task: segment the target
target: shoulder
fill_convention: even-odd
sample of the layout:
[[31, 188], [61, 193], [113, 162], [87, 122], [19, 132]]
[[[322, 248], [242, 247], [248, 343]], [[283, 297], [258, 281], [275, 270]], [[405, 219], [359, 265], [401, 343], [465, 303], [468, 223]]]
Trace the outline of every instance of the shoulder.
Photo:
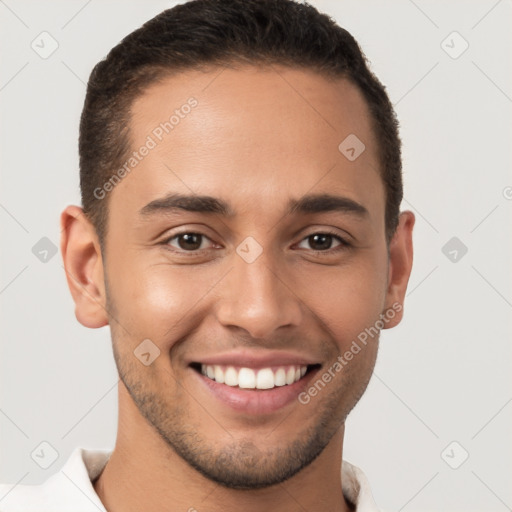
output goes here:
[[375, 503], [367, 477], [361, 469], [345, 460], [342, 461], [342, 486], [344, 497], [354, 504], [356, 512], [381, 512]]
[[104, 450], [89, 450], [79, 447], [74, 449], [70, 456], [62, 468], [43, 483], [38, 485], [26, 485], [21, 483], [9, 484], [0, 484], [0, 511], [6, 512], [96, 512], [105, 510], [91, 483], [99, 474], [107, 462], [111, 452]]

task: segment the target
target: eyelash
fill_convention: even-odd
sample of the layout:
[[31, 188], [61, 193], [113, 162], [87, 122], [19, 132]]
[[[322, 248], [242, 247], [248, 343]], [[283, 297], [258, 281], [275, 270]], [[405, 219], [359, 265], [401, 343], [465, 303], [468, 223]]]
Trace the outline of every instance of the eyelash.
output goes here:
[[[335, 239], [340, 242], [340, 245], [332, 249], [323, 250], [317, 250], [311, 249], [311, 252], [318, 255], [331, 255], [340, 251], [348, 249], [353, 246], [335, 232], [327, 230], [321, 230], [323, 231], [312, 232], [300, 240], [300, 243], [312, 236], [320, 234], [332, 236]], [[191, 234], [198, 235], [210, 240], [208, 236], [200, 232], [192, 231], [183, 231], [175, 234], [165, 239], [161, 243], [166, 249], [172, 252], [189, 257], [195, 256], [208, 249], [203, 249], [188, 251], [182, 249], [178, 250], [170, 247], [169, 242], [174, 239], [186, 234]]]

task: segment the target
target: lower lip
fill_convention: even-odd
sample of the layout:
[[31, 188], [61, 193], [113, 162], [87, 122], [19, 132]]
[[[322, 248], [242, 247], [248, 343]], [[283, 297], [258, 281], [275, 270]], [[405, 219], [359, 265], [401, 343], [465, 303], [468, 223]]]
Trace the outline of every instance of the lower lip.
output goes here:
[[192, 370], [206, 388], [211, 393], [220, 401], [231, 408], [237, 411], [249, 414], [257, 415], [268, 414], [276, 411], [295, 401], [298, 401], [298, 395], [305, 389], [312, 378], [317, 372], [319, 368], [314, 368], [306, 374], [298, 381], [290, 385], [281, 386], [266, 390], [250, 389], [243, 389], [238, 387], [234, 387], [219, 383], [207, 377], [192, 369]]

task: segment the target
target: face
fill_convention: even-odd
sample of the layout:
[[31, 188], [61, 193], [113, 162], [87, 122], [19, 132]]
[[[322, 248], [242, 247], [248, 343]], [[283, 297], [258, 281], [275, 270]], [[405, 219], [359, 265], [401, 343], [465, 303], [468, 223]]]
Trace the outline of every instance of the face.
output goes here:
[[[342, 427], [346, 417], [366, 388], [376, 361], [378, 334], [361, 343], [361, 333], [377, 324], [396, 297], [389, 290], [390, 269], [385, 234], [385, 190], [379, 174], [379, 157], [366, 103], [357, 89], [345, 80], [329, 80], [313, 72], [282, 67], [264, 68], [245, 67], [204, 72], [188, 71], [163, 80], [147, 89], [132, 105], [131, 144], [140, 157], [130, 171], [109, 193], [109, 226], [102, 266], [107, 286], [106, 295], [115, 359], [123, 383], [136, 406], [135, 412], [147, 420], [171, 450], [209, 478], [231, 488], [258, 488], [282, 482], [313, 461]], [[338, 145], [353, 133], [366, 147], [360, 155], [341, 152]], [[347, 361], [346, 355], [356, 341], [360, 350]], [[134, 353], [146, 352], [145, 365]]]

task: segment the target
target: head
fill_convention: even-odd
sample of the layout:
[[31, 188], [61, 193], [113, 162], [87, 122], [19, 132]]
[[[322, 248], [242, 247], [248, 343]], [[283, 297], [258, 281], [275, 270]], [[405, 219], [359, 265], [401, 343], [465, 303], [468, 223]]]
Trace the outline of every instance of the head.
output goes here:
[[379, 171], [386, 192], [385, 221], [386, 236], [388, 244], [398, 224], [399, 209], [402, 198], [401, 153], [397, 119], [384, 87], [368, 67], [364, 55], [355, 39], [326, 15], [318, 12], [314, 7], [289, 0], [194, 0], [163, 12], [123, 39], [93, 70], [90, 76], [81, 120], [79, 148], [80, 160], [80, 182], [83, 210], [93, 223], [103, 248], [108, 226], [108, 209], [111, 186], [116, 186], [118, 170], [128, 161], [135, 148], [130, 132], [131, 108], [134, 101], [148, 86], [185, 70], [217, 67], [221, 69], [246, 63], [260, 66], [278, 64], [293, 68], [314, 71], [328, 79], [344, 79], [356, 87], [365, 99], [379, 151]]
[[[80, 127], [80, 180], [84, 216], [77, 207], [69, 207], [62, 215], [64, 229], [61, 247], [79, 322], [92, 328], [110, 324], [115, 361], [127, 396], [134, 407], [119, 414], [145, 420], [169, 449], [207, 477], [231, 488], [259, 488], [282, 482], [313, 462], [342, 429], [346, 417], [365, 391], [375, 363], [380, 330], [398, 324], [412, 261], [413, 214], [399, 211], [402, 195], [400, 144], [397, 121], [384, 87], [370, 71], [354, 37], [311, 6], [287, 0], [196, 0], [165, 11], [122, 40], [91, 72]], [[275, 388], [264, 391], [236, 389], [213, 380], [229, 366], [248, 368], [248, 382], [264, 368], [272, 369]], [[275, 384], [292, 366], [305, 367], [305, 375], [283, 386]], [[140, 352], [151, 354], [141, 362]]]

